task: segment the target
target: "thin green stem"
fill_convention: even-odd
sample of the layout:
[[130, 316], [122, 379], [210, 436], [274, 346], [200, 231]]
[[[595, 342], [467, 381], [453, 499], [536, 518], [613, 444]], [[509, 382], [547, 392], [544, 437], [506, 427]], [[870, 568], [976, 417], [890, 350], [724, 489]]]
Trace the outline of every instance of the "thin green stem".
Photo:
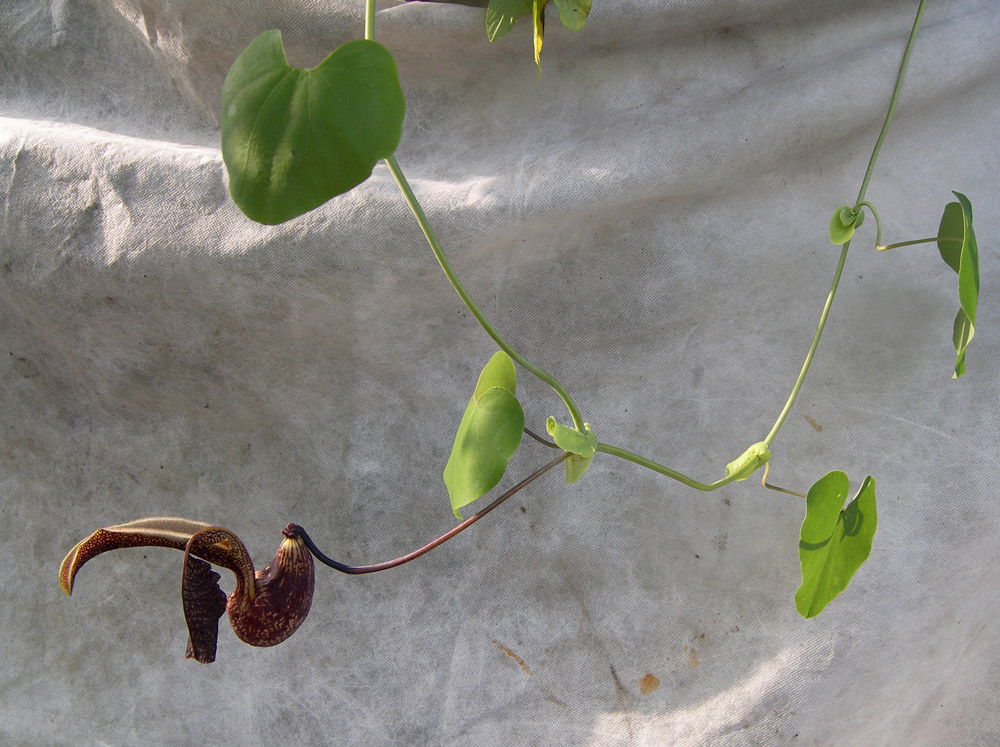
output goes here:
[[814, 357], [823, 331], [829, 315], [845, 264], [850, 244], [850, 240], [843, 246], [832, 284], [822, 311], [820, 319], [813, 339], [802, 367], [787, 401], [771, 430], [763, 441], [769, 448], [792, 408], [805, 379], [807, 373]]
[[596, 446], [596, 451], [618, 457], [627, 460], [671, 478], [691, 487], [702, 491], [711, 492], [737, 479], [737, 475], [723, 478], [712, 483], [703, 483], [677, 471], [629, 451], [599, 441]]
[[[406, 201], [418, 222], [433, 252], [449, 281], [469, 310], [487, 333], [511, 358], [526, 370], [551, 386], [564, 402], [573, 420], [577, 430], [584, 431], [584, 423], [578, 408], [566, 389], [553, 376], [531, 363], [510, 346], [495, 329], [467, 292], [451, 266], [417, 199], [398, 164], [392, 156], [388, 156], [386, 162]], [[365, 22], [365, 38], [373, 41], [376, 9], [376, 0], [367, 0]]]
[[[844, 244], [831, 287], [820, 318], [815, 335], [804, 362], [787, 401], [771, 430], [764, 440], [769, 448], [790, 411], [801, 388], [814, 356], [829, 314], [842, 273], [850, 245], [849, 241]], [[901, 92], [904, 78], [926, 4], [926, 0], [920, 0], [915, 20], [907, 42], [886, 116], [874, 148], [855, 204], [864, 204], [865, 197], [878, 155], [887, 135]]]
[[449, 262], [421, 207], [394, 157], [389, 155], [386, 162], [415, 218], [420, 226], [431, 249], [452, 286], [475, 318], [497, 345], [523, 368], [552, 387], [565, 404], [573, 420], [577, 430], [584, 431], [584, 422], [576, 405], [566, 389], [552, 376], [526, 359], [509, 345], [488, 320], [465, 289]]
[[[792, 408], [802, 386], [815, 354], [829, 315], [838, 286], [843, 273], [850, 242], [846, 242], [843, 246], [828, 296], [824, 305], [816, 331], [802, 367], [787, 401], [770, 432], [764, 440], [765, 445], [769, 448]], [[887, 134], [902, 87], [904, 76], [927, 0], [921, 0], [915, 21], [906, 46], [887, 114], [868, 165], [855, 206], [867, 206], [876, 218], [879, 240], [881, 237], [881, 221], [875, 208], [864, 199], [877, 157]], [[636, 463], [701, 491], [713, 491], [737, 479], [736, 474], [710, 483], [704, 483], [632, 452], [599, 441], [595, 450]]]
[[885, 251], [906, 246], [922, 244], [934, 242], [945, 242], [962, 243], [963, 239], [955, 237], [931, 237], [900, 242], [895, 243], [883, 246], [876, 246], [877, 251]]
[[861, 203], [865, 198], [868, 186], [874, 170], [875, 163], [888, 132], [902, 88], [904, 77], [926, 5], [926, 0], [920, 0], [916, 16], [906, 45], [887, 113], [886, 117], [872, 153], [856, 202]]
[[374, 40], [376, 5], [376, 0], [367, 0], [366, 6], [365, 25], [365, 40]]
[[865, 201], [861, 201], [855, 206], [854, 210], [856, 213], [858, 209], [863, 206], [868, 208], [872, 214], [876, 222], [877, 229], [876, 244], [876, 249], [881, 245], [882, 235], [882, 223], [879, 214], [873, 205], [869, 202]]
[[771, 490], [795, 496], [805, 499], [808, 497], [807, 495], [771, 484], [767, 482], [770, 466], [769, 461], [765, 466], [764, 472], [761, 479], [761, 482], [764, 487]]

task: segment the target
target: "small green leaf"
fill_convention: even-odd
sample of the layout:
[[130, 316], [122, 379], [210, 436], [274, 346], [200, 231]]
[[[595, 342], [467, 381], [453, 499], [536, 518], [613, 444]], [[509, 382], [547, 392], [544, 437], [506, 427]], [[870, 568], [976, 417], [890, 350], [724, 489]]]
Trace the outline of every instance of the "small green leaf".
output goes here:
[[385, 48], [371, 40], [355, 40], [342, 45], [311, 71], [288, 65], [278, 31], [268, 31], [255, 38], [233, 63], [224, 83], [222, 93], [221, 134], [222, 155], [229, 175], [229, 191], [235, 203], [250, 218], [263, 224], [276, 224], [295, 218], [367, 180], [378, 161], [392, 154], [400, 141], [405, 104], [393, 58]]
[[582, 457], [572, 453], [565, 462], [565, 484], [573, 484], [580, 480], [590, 467], [592, 461], [592, 457]]
[[937, 245], [942, 258], [958, 275], [958, 293], [961, 306], [953, 326], [953, 341], [957, 356], [953, 378], [958, 378], [965, 374], [965, 349], [974, 336], [979, 289], [979, 263], [978, 248], [973, 227], [973, 216], [971, 203], [966, 196], [958, 192], [953, 192], [959, 201], [946, 204], [939, 226]]
[[806, 501], [806, 515], [801, 528], [799, 548], [802, 582], [795, 596], [796, 608], [803, 617], [809, 618], [818, 615], [828, 603], [846, 588], [852, 576], [869, 556], [877, 522], [874, 479], [867, 476], [856, 497], [844, 508], [844, 502], [849, 492], [849, 480], [842, 471], [832, 471], [816, 482], [809, 491]]
[[585, 423], [583, 432], [560, 424], [553, 417], [549, 416], [546, 422], [546, 430], [560, 448], [586, 458], [592, 457], [596, 450], [597, 440], [589, 424]]
[[560, 20], [565, 27], [570, 30], [577, 31], [582, 30], [585, 24], [591, 8], [591, 0], [553, 0], [559, 11], [560, 16]]
[[550, 416], [546, 422], [546, 430], [560, 448], [573, 454], [565, 461], [565, 480], [567, 484], [572, 484], [578, 481], [589, 468], [597, 445], [597, 439], [589, 424], [584, 422], [584, 432], [562, 425]]
[[736, 481], [741, 481], [746, 479], [755, 471], [769, 461], [770, 451], [766, 443], [762, 441], [752, 445], [737, 459], [727, 464], [725, 471], [727, 478], [737, 474]]
[[842, 245], [851, 239], [856, 227], [860, 226], [863, 221], [863, 208], [856, 212], [851, 208], [847, 206], [841, 206], [836, 209], [831, 218], [828, 229], [831, 241], [835, 244]]
[[965, 374], [965, 349], [974, 336], [975, 328], [963, 310], [959, 309], [954, 323], [953, 334], [953, 341], [956, 351], [956, 356], [955, 371], [952, 378], [958, 379]]
[[489, 0], [486, 15], [487, 34], [490, 42], [503, 36], [512, 28], [521, 16], [532, 13], [533, 7], [533, 0]]
[[522, 407], [514, 394], [516, 386], [515, 371], [512, 362], [506, 353], [498, 352], [490, 360], [481, 372], [474, 394], [470, 399], [457, 431], [451, 454], [444, 470], [443, 476], [456, 517], [461, 518], [460, 509], [490, 491], [500, 480], [523, 435], [524, 419]]

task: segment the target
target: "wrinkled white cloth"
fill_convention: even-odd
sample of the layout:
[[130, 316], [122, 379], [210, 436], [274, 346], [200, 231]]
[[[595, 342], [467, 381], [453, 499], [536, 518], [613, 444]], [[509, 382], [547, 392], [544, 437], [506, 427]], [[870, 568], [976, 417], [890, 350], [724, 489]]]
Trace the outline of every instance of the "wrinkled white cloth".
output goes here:
[[[362, 0], [6, 0], [0, 10], [0, 413], [0, 559], [5, 569], [0, 738], [5, 744], [686, 745], [988, 745], [1000, 743], [998, 420], [1000, 89], [1000, 13], [994, 0], [939, 0], [928, 7], [894, 122], [868, 189], [890, 242], [933, 235], [953, 189], [973, 200], [982, 267], [982, 296], [965, 378], [952, 380], [956, 277], [929, 244], [875, 254], [873, 219], [858, 231], [812, 371], [774, 446], [769, 481], [801, 492], [831, 469], [876, 480], [879, 526], [870, 560], [820, 617], [804, 621], [794, 609], [803, 500], [762, 489], [757, 478], [706, 494], [605, 454], [575, 486], [550, 473], [465, 533], [414, 563], [372, 576], [348, 577], [319, 566], [313, 609], [300, 631], [275, 649], [244, 646], [222, 620], [217, 663], [205, 666], [183, 659], [187, 633], [179, 601], [181, 553], [158, 549], [117, 551], [89, 562], [68, 599], [56, 584], [62, 555], [95, 528], [146, 516], [177, 515], [223, 525], [242, 537], [260, 567], [272, 557], [287, 522], [301, 523], [328, 554], [349, 564], [383, 561], [418, 547], [454, 524], [441, 474], [478, 371], [496, 349], [448, 285], [384, 164], [358, 189], [280, 227], [254, 225], [229, 201], [218, 143], [218, 99], [227, 67], [256, 34], [279, 27], [292, 65], [310, 66], [364, 30]], [[825, 229], [834, 207], [854, 201], [887, 106], [917, 1], [596, 0], [586, 29], [572, 34], [550, 17], [538, 77], [527, 21], [489, 45], [482, 8], [451, 4], [380, 2], [375, 37], [395, 55], [408, 108], [397, 157], [468, 290], [514, 347], [566, 385], [599, 438], [708, 481], [773, 426], [808, 350], [839, 256]], [[568, 415], [547, 386], [519, 370], [518, 391], [530, 429]], [[526, 438], [502, 485], [512, 485], [552, 455]]]

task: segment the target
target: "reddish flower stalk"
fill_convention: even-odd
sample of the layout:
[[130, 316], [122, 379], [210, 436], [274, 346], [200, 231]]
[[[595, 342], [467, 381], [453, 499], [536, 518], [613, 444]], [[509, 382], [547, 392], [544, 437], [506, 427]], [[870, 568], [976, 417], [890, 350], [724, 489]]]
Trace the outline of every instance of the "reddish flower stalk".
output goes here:
[[[181, 588], [183, 609], [190, 633], [185, 656], [206, 664], [215, 660], [219, 618], [227, 612], [233, 630], [242, 641], [255, 646], [273, 646], [285, 640], [299, 628], [310, 609], [314, 586], [313, 556], [329, 566], [348, 574], [371, 573], [395, 567], [421, 556], [463, 531], [537, 478], [566, 459], [570, 453], [563, 453], [513, 487], [480, 511], [421, 548], [391, 561], [365, 566], [349, 566], [331, 559], [318, 550], [303, 528], [291, 523], [282, 531], [284, 538], [271, 564], [256, 572], [244, 545], [236, 535], [224, 528], [177, 517], [154, 517], [99, 529], [74, 547], [63, 560], [59, 574], [61, 589], [71, 595], [76, 574], [85, 563], [101, 553], [119, 548], [148, 546], [173, 548], [184, 552]], [[219, 575], [212, 570], [210, 563], [232, 570], [236, 578], [236, 588], [228, 598], [218, 586]]]

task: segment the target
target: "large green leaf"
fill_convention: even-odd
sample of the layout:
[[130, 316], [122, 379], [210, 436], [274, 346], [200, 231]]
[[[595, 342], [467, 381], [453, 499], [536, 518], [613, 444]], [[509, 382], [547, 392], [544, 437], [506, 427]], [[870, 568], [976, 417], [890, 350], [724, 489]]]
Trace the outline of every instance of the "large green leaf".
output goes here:
[[816, 482], [809, 491], [806, 501], [806, 515], [801, 528], [799, 548], [802, 582], [795, 596], [796, 607], [802, 616], [808, 618], [818, 615], [828, 603], [846, 588], [852, 576], [869, 556], [877, 522], [874, 479], [870, 476], [865, 479], [856, 497], [844, 508], [844, 502], [849, 492], [849, 480], [842, 471], [832, 471]]
[[387, 49], [370, 40], [354, 40], [339, 47], [313, 70], [290, 67], [285, 57], [279, 31], [268, 31], [255, 38], [233, 63], [222, 88], [221, 151], [229, 176], [229, 191], [235, 203], [250, 218], [264, 224], [277, 224], [303, 214], [366, 180], [377, 162], [393, 153], [400, 139], [405, 106], [394, 61]]
[[974, 336], [979, 289], [979, 260], [977, 243], [973, 227], [973, 216], [971, 203], [966, 196], [958, 192], [953, 192], [959, 201], [946, 204], [939, 227], [937, 244], [942, 258], [958, 275], [958, 293], [961, 307], [954, 323], [953, 340], [956, 351], [956, 363], [953, 378], [960, 378], [965, 372], [965, 349]]
[[561, 23], [568, 29], [575, 31], [582, 30], [585, 24], [591, 8], [592, 0], [553, 0], [559, 11], [560, 19]]
[[505, 353], [499, 352], [494, 355], [481, 372], [474, 394], [470, 399], [457, 431], [452, 451], [444, 471], [443, 476], [456, 517], [461, 518], [460, 509], [490, 491], [501, 480], [509, 461], [518, 447], [523, 433], [524, 417], [520, 403], [515, 396], [516, 376], [512, 361]]
[[486, 15], [487, 34], [490, 42], [503, 36], [510, 30], [521, 16], [532, 13], [533, 5], [532, 0], [489, 0]]

